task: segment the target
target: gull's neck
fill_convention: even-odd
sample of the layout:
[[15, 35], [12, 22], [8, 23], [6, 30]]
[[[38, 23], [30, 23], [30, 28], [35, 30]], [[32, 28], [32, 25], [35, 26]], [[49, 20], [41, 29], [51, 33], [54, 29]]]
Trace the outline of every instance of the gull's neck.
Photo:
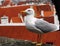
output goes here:
[[27, 14], [26, 19], [32, 20], [35, 19], [34, 14], [32, 15], [28, 15]]
[[25, 23], [30, 23], [35, 24], [33, 23], [37, 20], [36, 19], [35, 17], [31, 15], [27, 15], [27, 17], [26, 15], [24, 19]]

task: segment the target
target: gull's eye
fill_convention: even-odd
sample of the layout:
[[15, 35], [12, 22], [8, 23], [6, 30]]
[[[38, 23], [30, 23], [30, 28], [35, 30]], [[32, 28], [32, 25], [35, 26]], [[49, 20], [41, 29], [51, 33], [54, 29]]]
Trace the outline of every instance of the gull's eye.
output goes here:
[[27, 10], [30, 11], [32, 10]]

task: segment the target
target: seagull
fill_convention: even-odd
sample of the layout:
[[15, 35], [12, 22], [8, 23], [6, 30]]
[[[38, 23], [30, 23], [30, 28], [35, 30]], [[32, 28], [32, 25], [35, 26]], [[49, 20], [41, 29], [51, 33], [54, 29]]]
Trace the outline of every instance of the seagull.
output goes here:
[[35, 12], [33, 8], [29, 8], [24, 11], [21, 11], [27, 14], [26, 15], [24, 18], [24, 22], [26, 26], [26, 27], [29, 31], [34, 32], [40, 34], [51, 32], [57, 31], [58, 30], [56, 25], [48, 22], [46, 21], [42, 18], [39, 19], [35, 17]]

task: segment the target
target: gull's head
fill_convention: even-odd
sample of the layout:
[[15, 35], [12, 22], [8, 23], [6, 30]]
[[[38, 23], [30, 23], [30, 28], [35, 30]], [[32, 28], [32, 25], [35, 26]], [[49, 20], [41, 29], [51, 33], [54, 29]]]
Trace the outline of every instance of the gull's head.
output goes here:
[[34, 9], [33, 8], [29, 8], [24, 11], [22, 11], [28, 15], [35, 15]]

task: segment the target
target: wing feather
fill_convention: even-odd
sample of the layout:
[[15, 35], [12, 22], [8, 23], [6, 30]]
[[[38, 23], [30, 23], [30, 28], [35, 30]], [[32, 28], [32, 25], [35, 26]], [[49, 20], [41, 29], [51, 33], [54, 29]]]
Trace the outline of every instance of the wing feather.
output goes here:
[[35, 22], [35, 26], [45, 33], [55, 31], [57, 27], [57, 26], [44, 20], [38, 20]]

